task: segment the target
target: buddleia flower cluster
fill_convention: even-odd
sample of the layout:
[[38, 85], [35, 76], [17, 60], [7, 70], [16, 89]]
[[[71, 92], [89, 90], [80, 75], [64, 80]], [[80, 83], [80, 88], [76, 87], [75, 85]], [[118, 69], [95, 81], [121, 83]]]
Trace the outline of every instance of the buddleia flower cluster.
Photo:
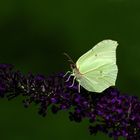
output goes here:
[[64, 73], [59, 73], [46, 77], [42, 75], [34, 75], [31, 73], [23, 74], [19, 71], [14, 70], [13, 65], [7, 64], [0, 64], [0, 95], [1, 99], [5, 97], [9, 100], [16, 98], [18, 96], [24, 96], [23, 103], [26, 108], [31, 105], [30, 104], [34, 103], [39, 106], [38, 113], [44, 117], [46, 116], [49, 108], [51, 108], [53, 115], [63, 110], [69, 110], [69, 114], [68, 114], [70, 121], [78, 122], [80, 123], [83, 119], [88, 119], [91, 125], [87, 127], [90, 133], [91, 134], [95, 135], [99, 132], [102, 132], [109, 136], [114, 138], [114, 140], [118, 140], [120, 136], [123, 137], [127, 140], [140, 140], [140, 101], [138, 97], [132, 96], [125, 94], [120, 93], [118, 89], [114, 87], [110, 87], [101, 93], [95, 93], [86, 91], [82, 86], [79, 94], [78, 89], [78, 83], [75, 82], [74, 86], [70, 87], [72, 81], [72, 77], [67, 83], [66, 80], [69, 77], [64, 77]]

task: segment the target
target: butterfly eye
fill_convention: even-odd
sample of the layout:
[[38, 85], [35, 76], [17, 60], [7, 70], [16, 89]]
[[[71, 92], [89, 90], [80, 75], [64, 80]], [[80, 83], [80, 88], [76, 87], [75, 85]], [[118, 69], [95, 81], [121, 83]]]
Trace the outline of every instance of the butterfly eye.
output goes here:
[[75, 69], [76, 67], [76, 65], [74, 64], [70, 64], [71, 69]]

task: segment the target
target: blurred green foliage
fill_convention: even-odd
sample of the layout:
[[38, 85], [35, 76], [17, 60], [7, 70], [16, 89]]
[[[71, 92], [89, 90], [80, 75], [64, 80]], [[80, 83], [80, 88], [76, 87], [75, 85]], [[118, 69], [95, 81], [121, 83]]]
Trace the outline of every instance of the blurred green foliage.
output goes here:
[[[140, 27], [140, 0], [58, 0], [60, 1], [54, 0], [39, 1], [33, 0], [5, 0], [0, 2], [0, 63], [9, 63], [14, 64], [17, 69], [25, 73], [32, 72], [35, 74], [40, 73], [45, 75], [49, 75], [61, 71], [66, 71], [70, 68], [66, 58], [61, 54], [66, 51], [75, 61], [84, 53], [90, 49], [98, 42], [104, 39], [113, 39], [118, 41], [119, 45], [117, 52], [117, 63], [119, 68], [119, 72], [116, 86], [123, 92], [133, 95], [139, 96], [140, 91], [139, 87], [140, 71]], [[21, 97], [9, 102], [5, 99], [0, 99], [0, 122], [1, 140], [30, 140], [32, 139], [37, 140], [48, 139], [55, 140], [55, 139], [68, 140], [74, 139], [81, 140], [87, 140], [110, 139], [101, 133], [96, 136], [90, 136], [87, 129], [88, 123], [88, 120], [80, 124], [70, 122], [68, 118], [68, 112], [62, 112], [57, 115], [52, 115], [49, 111], [47, 117], [43, 118], [37, 114], [37, 106], [32, 105], [29, 109], [24, 109], [21, 104], [22, 98]]]

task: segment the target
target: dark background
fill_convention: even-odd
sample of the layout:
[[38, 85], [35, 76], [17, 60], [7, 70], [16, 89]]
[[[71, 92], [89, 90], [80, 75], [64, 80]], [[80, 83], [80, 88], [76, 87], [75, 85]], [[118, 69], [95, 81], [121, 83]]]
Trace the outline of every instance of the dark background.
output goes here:
[[[14, 64], [16, 68], [24, 73], [32, 72], [36, 74], [40, 73], [46, 75], [46, 76], [57, 72], [69, 70], [69, 65], [66, 59], [62, 54], [63, 52], [67, 52], [75, 61], [84, 53], [90, 49], [98, 42], [107, 39], [117, 40], [119, 44], [117, 51], [117, 62], [119, 69], [118, 79], [116, 85], [120, 91], [127, 93], [130, 95], [135, 95], [139, 96], [140, 90], [140, 85], [139, 81], [140, 77], [140, 0], [58, 0], [60, 1], [54, 0], [39, 1], [33, 0], [5, 0], [0, 2], [0, 63], [9, 63]], [[74, 139], [81, 140], [93, 140], [103, 139], [108, 140], [109, 138], [104, 135], [99, 133], [97, 136], [90, 136], [87, 129], [88, 125], [88, 121], [86, 120], [82, 123], [78, 124], [69, 121], [68, 116], [68, 112], [60, 112], [56, 115], [52, 115], [49, 111], [47, 117], [43, 118], [37, 114], [37, 106], [32, 105], [29, 109], [25, 109], [22, 104], [22, 98], [20, 97], [8, 102], [5, 98], [0, 100], [0, 139], [3, 140], [53, 140], [57, 139], [66, 140], [70, 140]]]

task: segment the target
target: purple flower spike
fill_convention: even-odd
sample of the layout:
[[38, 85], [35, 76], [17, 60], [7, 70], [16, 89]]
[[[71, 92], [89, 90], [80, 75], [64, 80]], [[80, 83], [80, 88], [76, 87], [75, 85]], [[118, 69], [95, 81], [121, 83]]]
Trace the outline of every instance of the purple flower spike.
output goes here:
[[30, 73], [24, 76], [21, 72], [13, 70], [13, 65], [5, 64], [0, 64], [0, 97], [6, 97], [10, 100], [20, 95], [24, 96], [23, 103], [25, 107], [29, 107], [33, 103], [37, 104], [39, 107], [38, 113], [44, 117], [47, 113], [48, 109], [51, 107], [52, 113], [56, 114], [61, 110], [67, 110], [71, 109], [73, 111], [69, 111], [69, 118], [71, 121], [80, 122], [84, 119], [88, 119], [90, 123], [89, 130], [91, 134], [95, 134], [100, 131], [106, 134], [110, 137], [112, 137], [116, 140], [121, 136], [129, 140], [140, 140], [140, 101], [137, 97], [133, 96], [124, 95], [120, 93], [121, 92], [114, 87], [110, 87], [101, 93], [95, 93], [86, 91], [82, 86], [79, 94], [78, 91], [78, 84], [76, 81], [73, 87], [69, 87], [73, 81], [72, 76], [68, 82], [66, 82], [67, 77], [63, 77], [64, 73], [60, 73], [47, 77], [40, 75], [34, 75]]

